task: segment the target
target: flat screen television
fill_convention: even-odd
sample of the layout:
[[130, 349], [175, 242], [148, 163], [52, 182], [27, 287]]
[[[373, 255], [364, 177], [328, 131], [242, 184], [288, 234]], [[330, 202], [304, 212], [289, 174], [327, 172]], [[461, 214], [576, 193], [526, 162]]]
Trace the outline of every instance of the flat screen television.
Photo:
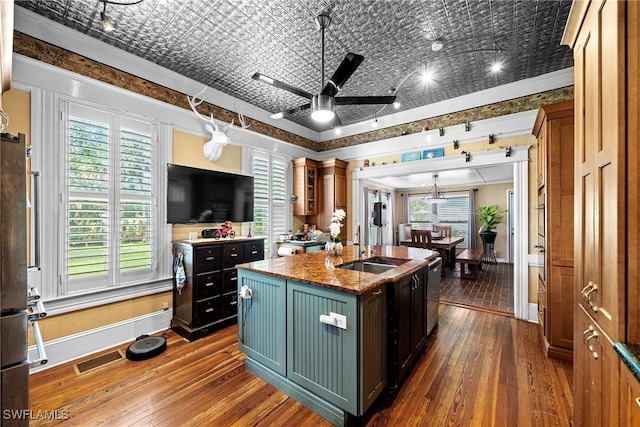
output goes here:
[[167, 223], [217, 223], [226, 221], [241, 222], [254, 221], [254, 177], [202, 169], [172, 164], [168, 164], [167, 207]]

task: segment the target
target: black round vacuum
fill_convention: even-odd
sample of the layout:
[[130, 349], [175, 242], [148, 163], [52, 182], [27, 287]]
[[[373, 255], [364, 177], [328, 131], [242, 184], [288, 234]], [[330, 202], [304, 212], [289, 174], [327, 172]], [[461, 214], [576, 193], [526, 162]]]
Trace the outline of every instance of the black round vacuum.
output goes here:
[[139, 337], [127, 348], [126, 353], [127, 359], [135, 361], [144, 360], [154, 357], [164, 352], [167, 349], [166, 338], [159, 336], [150, 336], [144, 335]]

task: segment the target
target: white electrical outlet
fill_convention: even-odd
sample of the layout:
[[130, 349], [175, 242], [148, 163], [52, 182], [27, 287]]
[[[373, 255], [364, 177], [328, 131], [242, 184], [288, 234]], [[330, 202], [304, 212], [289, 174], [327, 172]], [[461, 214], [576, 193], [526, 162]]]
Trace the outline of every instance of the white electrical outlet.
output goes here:
[[335, 326], [346, 330], [347, 328], [347, 317], [344, 315], [339, 314], [332, 312], [330, 312], [330, 316], [336, 320]]

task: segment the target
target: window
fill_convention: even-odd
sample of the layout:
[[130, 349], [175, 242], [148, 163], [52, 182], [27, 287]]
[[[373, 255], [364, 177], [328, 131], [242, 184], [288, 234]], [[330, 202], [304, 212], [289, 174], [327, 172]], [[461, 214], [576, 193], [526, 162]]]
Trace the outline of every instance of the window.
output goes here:
[[408, 195], [408, 219], [410, 223], [423, 222], [431, 222], [431, 217], [433, 204], [428, 202], [424, 195], [420, 194], [421, 195]]
[[468, 242], [468, 229], [469, 199], [467, 193], [446, 193], [447, 201], [435, 204], [429, 203], [423, 194], [414, 194], [408, 196], [408, 214], [409, 222], [414, 223], [431, 223], [433, 215], [437, 215], [440, 226], [452, 226], [452, 236], [464, 237], [465, 240], [458, 246], [466, 249]]
[[157, 233], [157, 209], [154, 196], [155, 174], [154, 165], [155, 125], [147, 121], [77, 104], [63, 102], [65, 133], [64, 178], [62, 197], [65, 206], [64, 225], [62, 229], [65, 245], [61, 269], [64, 285], [61, 294], [71, 294], [131, 284], [155, 278], [157, 248], [153, 238]]
[[252, 161], [252, 171], [254, 178], [254, 236], [265, 237], [265, 253], [268, 257], [275, 254], [276, 249], [275, 244], [278, 240], [280, 234], [285, 233], [287, 221], [286, 186], [286, 161], [283, 157], [262, 152], [254, 151]]

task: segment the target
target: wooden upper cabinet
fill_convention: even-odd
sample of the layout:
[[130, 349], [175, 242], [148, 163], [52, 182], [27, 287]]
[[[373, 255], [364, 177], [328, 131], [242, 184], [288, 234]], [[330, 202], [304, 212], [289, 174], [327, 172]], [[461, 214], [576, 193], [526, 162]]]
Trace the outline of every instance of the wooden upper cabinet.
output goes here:
[[12, 76], [12, 59], [13, 41], [14, 19], [14, 1], [8, 2], [0, 2], [0, 108], [2, 104], [2, 99], [1, 95], [5, 92], [10, 89], [10, 85]]
[[317, 162], [307, 158], [299, 158], [292, 161], [294, 166], [293, 181], [294, 195], [295, 197], [293, 215], [316, 215], [318, 208], [318, 177]]
[[[342, 209], [346, 211], [347, 205], [347, 193], [346, 172], [347, 162], [336, 158], [332, 158], [318, 162], [320, 208], [315, 219], [317, 227], [321, 230], [328, 232], [332, 214], [338, 209]], [[346, 227], [341, 228], [341, 237], [346, 240]]]

